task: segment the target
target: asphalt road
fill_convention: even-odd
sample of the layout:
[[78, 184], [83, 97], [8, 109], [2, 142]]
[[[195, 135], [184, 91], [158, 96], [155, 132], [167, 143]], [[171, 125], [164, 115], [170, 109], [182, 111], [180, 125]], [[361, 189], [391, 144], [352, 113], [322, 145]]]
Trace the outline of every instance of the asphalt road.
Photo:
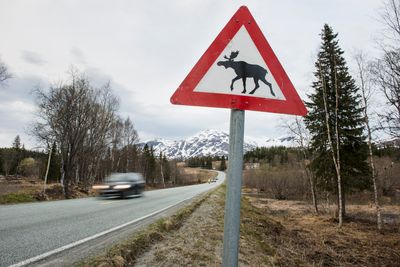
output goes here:
[[166, 210], [171, 209], [183, 201], [190, 199], [213, 188], [222, 183], [225, 178], [225, 174], [219, 171], [217, 183], [213, 183], [157, 190], [145, 192], [143, 197], [127, 199], [103, 199], [91, 198], [57, 201], [0, 206], [0, 266], [24, 266], [49, 254], [53, 254], [92, 239], [98, 236], [126, 227], [123, 225], [138, 222]]

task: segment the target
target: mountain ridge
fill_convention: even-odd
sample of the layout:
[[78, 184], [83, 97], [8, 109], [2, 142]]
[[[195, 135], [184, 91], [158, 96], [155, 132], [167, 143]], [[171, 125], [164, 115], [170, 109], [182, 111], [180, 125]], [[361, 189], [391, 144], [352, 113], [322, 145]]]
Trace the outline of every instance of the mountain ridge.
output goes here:
[[[152, 147], [157, 154], [161, 152], [168, 158], [177, 159], [186, 159], [191, 157], [204, 156], [227, 156], [229, 147], [229, 134], [224, 131], [207, 129], [199, 132], [185, 139], [176, 141], [159, 138], [157, 138], [143, 142], [138, 145], [142, 146], [147, 145]], [[244, 152], [263, 146], [266, 147], [279, 146], [294, 147], [294, 137], [290, 136], [283, 136], [279, 138], [259, 138], [257, 139], [245, 136], [244, 145]]]

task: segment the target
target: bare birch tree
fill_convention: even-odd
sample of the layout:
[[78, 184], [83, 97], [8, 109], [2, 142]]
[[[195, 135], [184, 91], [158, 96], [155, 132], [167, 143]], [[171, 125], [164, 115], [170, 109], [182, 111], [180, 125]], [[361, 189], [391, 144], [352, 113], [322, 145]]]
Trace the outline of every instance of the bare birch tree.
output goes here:
[[121, 155], [120, 150], [123, 146], [123, 123], [122, 119], [118, 116], [117, 115], [114, 119], [112, 124], [110, 128], [111, 150], [111, 171], [118, 171], [121, 159]]
[[128, 172], [129, 170], [130, 161], [132, 161], [134, 150], [133, 152], [134, 148], [133, 146], [139, 141], [138, 136], [138, 134], [134, 127], [134, 126], [130, 118], [129, 117], [124, 121], [123, 128], [123, 140], [125, 155], [125, 172]]
[[309, 161], [309, 157], [307, 152], [309, 149], [309, 134], [306, 128], [305, 129], [304, 121], [300, 118], [296, 116], [294, 123], [286, 125], [290, 132], [295, 135], [295, 140], [298, 144], [300, 149], [303, 156], [302, 166], [303, 166], [307, 179], [309, 182], [313, 205], [315, 213], [318, 214], [318, 203], [316, 193], [316, 189], [314, 181], [314, 177], [312, 173], [307, 166]]
[[376, 173], [375, 168], [375, 164], [373, 156], [372, 145], [372, 133], [369, 116], [370, 98], [372, 93], [370, 85], [370, 79], [367, 64], [365, 61], [364, 53], [360, 52], [355, 55], [355, 59], [357, 66], [358, 71], [359, 87], [361, 92], [364, 111], [365, 126], [366, 126], [368, 138], [369, 162], [371, 170], [371, 179], [373, 184], [374, 196], [374, 201], [376, 210], [377, 222], [377, 227], [380, 232], [382, 228], [381, 207], [380, 206], [378, 193]]
[[323, 101], [324, 105], [325, 119], [325, 123], [327, 134], [328, 141], [332, 155], [332, 159], [335, 167], [337, 178], [338, 200], [338, 206], [339, 210], [338, 211], [339, 227], [342, 227], [343, 221], [343, 206], [342, 187], [341, 182], [340, 161], [339, 143], [338, 128], [338, 115], [337, 117], [338, 111], [338, 91], [336, 81], [336, 69], [335, 72], [335, 117], [334, 119], [336, 143], [336, 150], [333, 144], [331, 136], [330, 119], [330, 114], [328, 110], [327, 101], [327, 97], [325, 80], [320, 66], [319, 69], [322, 83]]
[[384, 30], [382, 35], [383, 39], [379, 43], [382, 54], [380, 58], [376, 60], [372, 66], [371, 70], [373, 81], [383, 94], [386, 100], [388, 106], [381, 112], [380, 117], [381, 128], [385, 130], [389, 135], [395, 138], [400, 138], [400, 44], [400, 0], [387, 0], [384, 5], [383, 10], [380, 15]]
[[61, 161], [61, 178], [64, 189], [65, 195], [68, 198], [72, 197], [72, 188], [80, 183], [86, 188], [90, 185], [93, 180], [99, 165], [100, 150], [105, 153], [105, 138], [117, 107], [117, 101], [112, 96], [108, 88], [102, 89], [97, 89], [91, 86], [89, 81], [83, 74], [79, 73], [75, 70], [70, 70], [70, 82], [51, 86], [48, 91], [40, 89], [36, 91], [37, 100], [39, 109], [38, 114], [40, 120], [36, 123], [34, 131], [37, 136], [43, 140], [55, 140], [60, 151]]
[[[382, 23], [385, 27], [385, 31], [384, 31], [383, 35], [386, 40], [395, 44], [400, 42], [400, 1], [398, 0], [386, 0], [384, 4], [383, 8], [380, 14], [380, 18]], [[398, 45], [394, 46], [398, 48]]]
[[82, 150], [80, 164], [81, 162], [82, 167], [80, 171], [80, 176], [85, 178], [82, 182], [83, 189], [88, 190], [95, 180], [95, 179], [99, 174], [101, 160], [106, 157], [107, 147], [108, 149], [107, 137], [110, 130], [110, 127], [115, 118], [115, 114], [119, 106], [118, 101], [112, 94], [109, 83], [99, 89], [94, 97], [94, 103], [90, 115], [88, 132], [87, 133]]

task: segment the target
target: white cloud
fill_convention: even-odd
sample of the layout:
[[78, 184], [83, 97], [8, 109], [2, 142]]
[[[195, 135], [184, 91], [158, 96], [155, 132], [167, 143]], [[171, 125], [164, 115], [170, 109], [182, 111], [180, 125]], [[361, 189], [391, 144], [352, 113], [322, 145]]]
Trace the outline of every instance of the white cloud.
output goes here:
[[46, 62], [39, 54], [32, 51], [24, 50], [21, 52], [23, 60], [27, 62], [28, 63], [40, 66], [40, 65], [44, 65]]
[[[311, 83], [314, 69], [314, 58], [320, 42], [319, 34], [324, 23], [330, 23], [339, 34], [340, 45], [347, 53], [355, 47], [362, 48], [371, 56], [375, 54], [373, 39], [380, 27], [376, 19], [376, 10], [382, 5], [382, 1], [371, 0], [299, 1], [286, 0], [280, 1], [196, 1], [130, 1], [90, 0], [86, 1], [70, 0], [53, 1], [49, 0], [27, 1], [0, 1], [0, 25], [1, 39], [6, 41], [0, 42], [0, 54], [18, 80], [27, 77], [40, 77], [40, 81], [53, 82], [66, 79], [69, 65], [76, 65], [99, 83], [110, 79], [121, 102], [121, 113], [133, 119], [141, 136], [156, 136], [174, 139], [186, 137], [202, 129], [209, 128], [228, 130], [229, 110], [195, 107], [174, 106], [169, 103], [169, 98], [239, 6], [244, 2], [249, 8], [302, 98]], [[0, 140], [0, 146], [9, 145], [15, 132], [21, 127], [22, 118], [30, 116], [34, 96], [16, 90], [11, 83], [6, 94], [0, 91], [0, 106], [7, 105], [4, 99], [20, 106], [19, 119], [0, 124], [0, 132], [10, 134]], [[246, 136], [282, 136], [279, 115], [254, 112], [246, 112]], [[47, 64], [32, 64], [21, 57], [22, 51], [29, 51]], [[27, 108], [15, 103], [20, 96], [24, 104], [29, 103]], [[1, 108], [0, 117], [9, 116], [5, 109]], [[33, 79], [29, 90], [36, 86]]]
[[12, 143], [16, 135], [20, 135], [22, 142], [28, 147], [32, 147], [36, 146], [34, 140], [28, 134], [29, 128], [31, 124], [34, 119], [34, 115], [35, 107], [32, 103], [31, 103], [18, 100], [14, 101], [6, 102], [1, 103], [0, 108], [0, 123], [1, 127], [0, 136], [0, 146], [10, 146]]

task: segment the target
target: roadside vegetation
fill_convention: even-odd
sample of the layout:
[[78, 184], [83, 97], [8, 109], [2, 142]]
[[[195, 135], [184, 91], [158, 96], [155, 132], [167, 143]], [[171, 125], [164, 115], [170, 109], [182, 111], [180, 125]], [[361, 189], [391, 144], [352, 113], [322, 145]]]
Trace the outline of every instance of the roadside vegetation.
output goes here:
[[[46, 195], [43, 194], [44, 186], [44, 181], [36, 176], [30, 176], [30, 177], [18, 175], [12, 175], [4, 176], [0, 175], [0, 204], [14, 204], [19, 203], [52, 200], [59, 200], [66, 199], [64, 194], [62, 185], [56, 181], [51, 181], [46, 184]], [[165, 187], [172, 187], [204, 183], [218, 175], [214, 172], [210, 172], [210, 171], [197, 168], [188, 168], [183, 164], [177, 164], [178, 177], [177, 182], [173, 184], [171, 183], [166, 184]], [[85, 191], [78, 187], [73, 187], [71, 198], [80, 198], [94, 196], [95, 194], [94, 190]], [[145, 190], [152, 190], [162, 188], [160, 185], [154, 184], [146, 184]]]
[[37, 199], [34, 198], [30, 192], [19, 192], [15, 193], [10, 193], [3, 195], [0, 196], [0, 204], [10, 204], [28, 202], [33, 202], [37, 200]]
[[[348, 210], [359, 214], [346, 223], [346, 227], [338, 229], [337, 220], [333, 218], [328, 210], [322, 209], [319, 215], [314, 214], [312, 204], [303, 201], [285, 200], [276, 200], [268, 198], [248, 195], [243, 195], [241, 209], [241, 232], [239, 254], [239, 266], [396, 266], [400, 260], [400, 235], [397, 224], [393, 222], [385, 224], [382, 234], [376, 231], [373, 221], [364, 218], [374, 218], [374, 210], [368, 205], [348, 205]], [[80, 264], [80, 266], [221, 266], [222, 262], [223, 218], [224, 214], [225, 186], [223, 185], [211, 193], [174, 216], [160, 220], [132, 237], [127, 241], [114, 247], [104, 254]], [[386, 213], [397, 214], [400, 210], [395, 206], [389, 206], [384, 209]]]
[[[259, 246], [263, 248], [264, 252], [262, 252], [264, 263], [256, 266], [392, 266], [396, 266], [400, 259], [400, 236], [397, 224], [393, 222], [386, 224], [383, 235], [376, 231], [374, 219], [374, 210], [367, 205], [355, 206], [349, 204], [348, 209], [352, 211], [365, 212], [362, 216], [355, 216], [347, 222], [345, 227], [338, 229], [336, 219], [332, 219], [332, 214], [323, 212], [318, 216], [314, 215], [312, 205], [301, 201], [286, 201], [252, 197], [246, 197], [242, 203], [244, 212], [242, 220], [243, 233], [255, 247]], [[392, 206], [388, 208], [388, 213], [394, 214], [398, 213], [398, 207]], [[255, 266], [250, 257], [247, 266]], [[246, 254], [251, 255], [251, 249]]]
[[[307, 159], [305, 163], [300, 149], [280, 147], [273, 148], [263, 148], [252, 151], [245, 155], [245, 168], [243, 176], [243, 184], [245, 188], [245, 194], [257, 197], [281, 200], [289, 200], [304, 201], [311, 204], [313, 208], [310, 212], [317, 214], [328, 212], [332, 217], [337, 219], [337, 197], [334, 193], [324, 190], [313, 175], [314, 184], [310, 183]], [[385, 214], [385, 207], [399, 207], [400, 203], [400, 181], [399, 177], [400, 169], [400, 149], [389, 145], [385, 147], [375, 148], [373, 157], [376, 164], [376, 174], [383, 224], [388, 220], [393, 220], [400, 225], [400, 214]], [[346, 198], [346, 205], [367, 205], [375, 208], [374, 199], [374, 193], [371, 187], [364, 190], [355, 190], [348, 194]], [[357, 213], [356, 211], [348, 208], [343, 222], [351, 220]], [[313, 204], [313, 199], [312, 192], [315, 192], [317, 208], [316, 210]], [[371, 221], [376, 221], [376, 217], [372, 216], [367, 219]]]

